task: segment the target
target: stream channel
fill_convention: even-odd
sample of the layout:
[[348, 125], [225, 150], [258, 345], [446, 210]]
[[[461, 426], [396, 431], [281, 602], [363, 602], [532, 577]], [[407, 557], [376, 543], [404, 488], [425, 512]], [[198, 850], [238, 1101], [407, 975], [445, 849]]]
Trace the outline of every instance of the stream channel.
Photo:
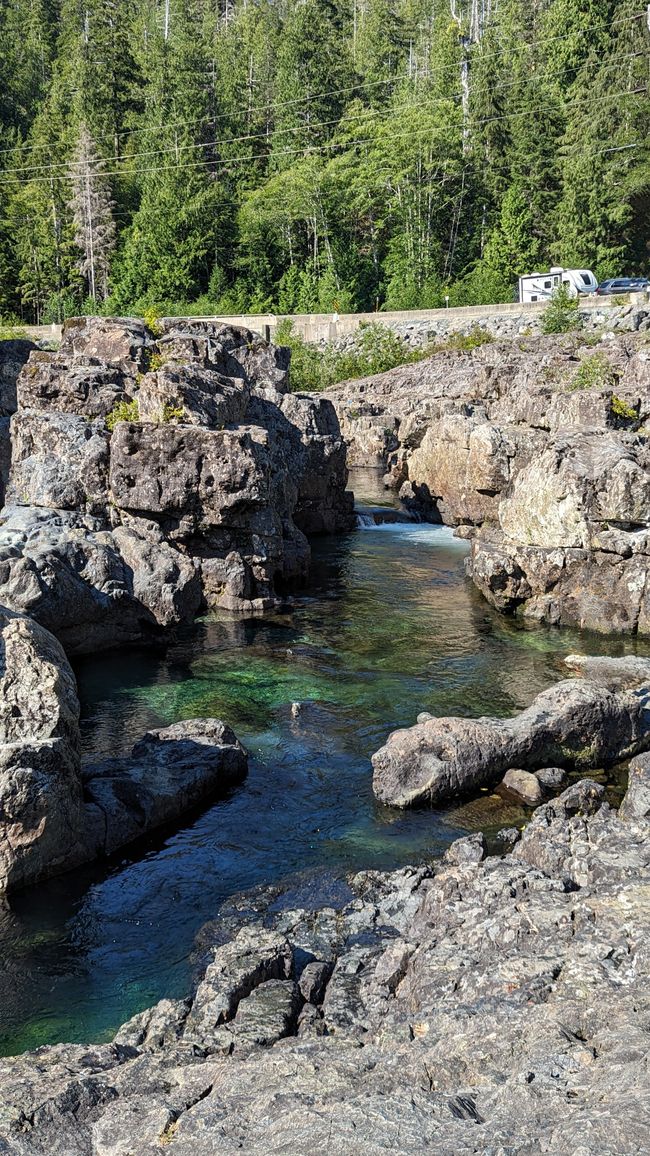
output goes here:
[[[394, 728], [414, 723], [417, 713], [513, 715], [562, 673], [561, 658], [572, 651], [615, 654], [641, 651], [634, 640], [608, 640], [571, 631], [526, 626], [491, 610], [463, 574], [466, 546], [445, 527], [399, 522], [376, 525], [371, 510], [395, 506], [373, 471], [354, 471], [351, 480], [363, 524], [354, 535], [313, 541], [313, 578], [292, 612], [248, 622], [220, 614], [200, 621], [164, 651], [128, 651], [100, 654], [77, 661], [85, 758], [94, 759], [127, 751], [146, 729], [197, 716], [217, 716], [230, 724], [251, 753], [248, 780], [196, 816], [105, 863], [72, 873], [12, 897], [10, 908], [0, 912], [0, 1054], [12, 1054], [50, 1042], [108, 1040], [123, 1021], [164, 996], [186, 995], [199, 958], [194, 940], [203, 924], [232, 909], [233, 896], [268, 884], [280, 884], [287, 894], [275, 902], [296, 907], [336, 906], [346, 900], [345, 874], [365, 868], [390, 869], [439, 855], [455, 837], [480, 828], [493, 836], [500, 827], [525, 822], [527, 812], [493, 793], [443, 809], [404, 812], [379, 805], [372, 796], [370, 757]], [[615, 798], [618, 777], [609, 775]]]

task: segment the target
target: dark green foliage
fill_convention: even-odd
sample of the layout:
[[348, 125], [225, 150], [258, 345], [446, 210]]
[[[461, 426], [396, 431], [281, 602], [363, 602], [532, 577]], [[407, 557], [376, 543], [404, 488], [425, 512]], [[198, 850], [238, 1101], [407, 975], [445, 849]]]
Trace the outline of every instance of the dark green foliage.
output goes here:
[[[519, 275], [556, 264], [591, 268], [599, 276], [650, 272], [650, 106], [647, 59], [650, 40], [639, 0], [394, 0], [220, 0], [219, 4], [154, 0], [0, 0], [0, 313], [43, 323], [89, 308], [87, 267], [91, 238], [81, 226], [80, 195], [70, 185], [83, 130], [91, 137], [103, 205], [110, 205], [116, 242], [105, 246], [109, 265], [94, 307], [110, 311], [219, 312], [371, 311], [512, 300]], [[107, 212], [93, 217], [106, 228]]]

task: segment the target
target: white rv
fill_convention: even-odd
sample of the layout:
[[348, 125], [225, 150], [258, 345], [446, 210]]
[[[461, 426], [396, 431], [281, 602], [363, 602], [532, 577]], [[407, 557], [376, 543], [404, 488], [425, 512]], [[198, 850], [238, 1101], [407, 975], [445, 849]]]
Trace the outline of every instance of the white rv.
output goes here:
[[598, 282], [593, 273], [588, 270], [565, 269], [560, 267], [552, 267], [549, 273], [535, 273], [519, 277], [519, 301], [523, 303], [549, 300], [557, 288], [562, 284], [566, 287], [573, 298], [583, 294], [590, 294], [595, 292], [598, 286]]

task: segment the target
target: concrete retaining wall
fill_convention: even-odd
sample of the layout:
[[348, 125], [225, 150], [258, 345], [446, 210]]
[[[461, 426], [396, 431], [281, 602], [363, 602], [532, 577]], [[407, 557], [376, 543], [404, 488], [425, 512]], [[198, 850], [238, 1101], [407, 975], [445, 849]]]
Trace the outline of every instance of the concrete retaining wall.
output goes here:
[[[273, 314], [225, 315], [190, 320], [206, 320], [246, 327], [272, 340], [281, 321], [290, 320], [296, 332], [309, 342], [316, 344], [339, 342], [355, 332], [361, 325], [378, 323], [392, 329], [414, 344], [453, 331], [465, 332], [474, 325], [479, 325], [498, 335], [505, 336], [527, 330], [536, 332], [546, 303], [510, 303], [440, 309], [347, 314], [322, 314], [278, 315]], [[581, 300], [581, 314], [586, 329], [631, 327], [620, 325], [621, 317], [635, 315], [637, 310], [650, 310], [649, 296], [646, 292], [624, 297], [586, 297]], [[61, 333], [61, 326], [26, 327], [27, 334], [35, 340], [59, 340]]]

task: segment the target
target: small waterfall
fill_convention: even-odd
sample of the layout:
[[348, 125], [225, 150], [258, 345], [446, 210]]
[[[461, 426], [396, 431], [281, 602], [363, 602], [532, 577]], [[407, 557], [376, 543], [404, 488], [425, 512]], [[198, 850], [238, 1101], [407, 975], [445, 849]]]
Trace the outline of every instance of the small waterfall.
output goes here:
[[356, 516], [357, 520], [357, 528], [359, 529], [376, 528], [376, 523], [375, 518], [370, 514], [366, 514], [357, 512]]

